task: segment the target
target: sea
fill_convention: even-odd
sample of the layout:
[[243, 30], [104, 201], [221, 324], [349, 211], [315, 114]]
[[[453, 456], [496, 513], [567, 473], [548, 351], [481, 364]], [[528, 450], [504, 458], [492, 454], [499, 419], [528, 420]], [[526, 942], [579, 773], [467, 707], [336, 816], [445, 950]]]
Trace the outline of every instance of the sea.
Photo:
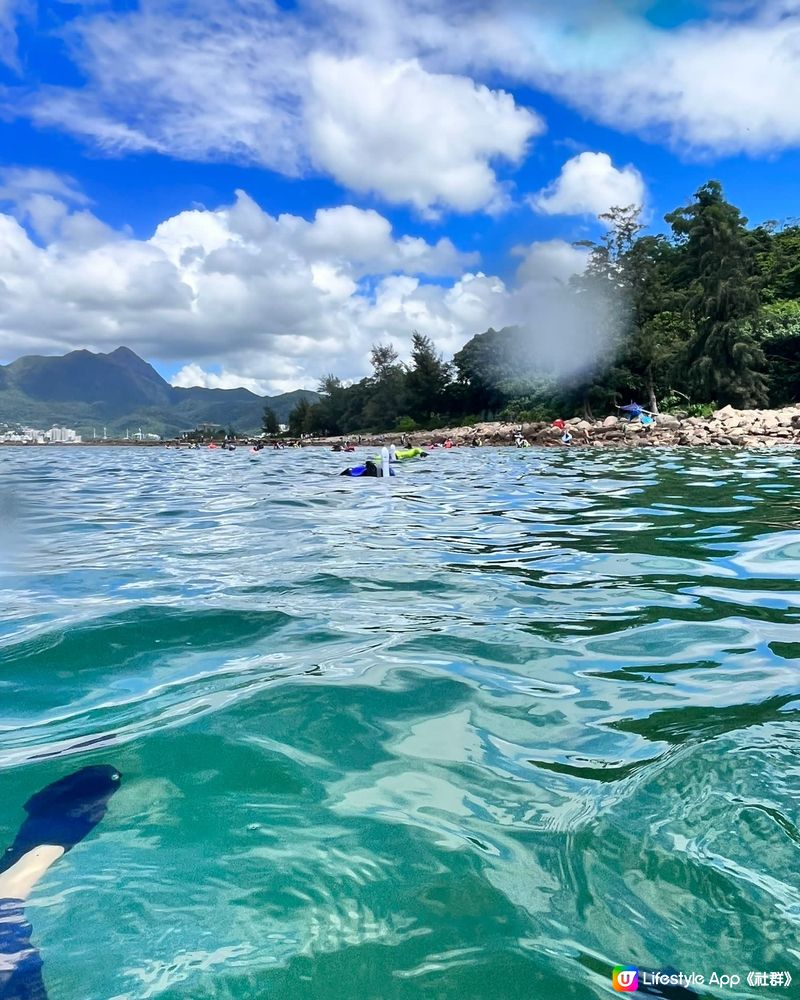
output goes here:
[[[26, 910], [51, 1000], [257, 1000], [586, 999], [614, 996], [614, 967], [694, 973], [702, 997], [800, 996], [800, 509], [796, 451], [456, 449], [399, 465], [393, 479], [343, 479], [337, 473], [372, 454], [342, 455], [316, 449], [274, 451], [55, 446], [0, 449], [0, 849], [12, 841], [34, 791], [87, 764], [113, 764], [123, 779], [103, 821], [37, 883]], [[750, 989], [755, 972], [795, 976], [797, 987]]]

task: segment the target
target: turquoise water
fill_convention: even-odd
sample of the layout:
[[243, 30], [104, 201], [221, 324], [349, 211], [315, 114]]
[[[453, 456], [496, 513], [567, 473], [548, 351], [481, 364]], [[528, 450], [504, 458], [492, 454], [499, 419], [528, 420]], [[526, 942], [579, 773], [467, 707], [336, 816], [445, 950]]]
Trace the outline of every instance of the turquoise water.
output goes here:
[[[0, 841], [12, 839], [23, 802], [36, 788], [86, 763], [113, 763], [125, 776], [103, 824], [38, 884], [29, 909], [52, 1000], [146, 998], [591, 998], [611, 995], [610, 966], [629, 963], [705, 974], [800, 968], [800, 830], [800, 683], [798, 469], [795, 453], [492, 451], [437, 453], [388, 482], [334, 478], [344, 457], [319, 451], [247, 453], [55, 448], [0, 450]], [[742, 988], [709, 996], [765, 995]]]

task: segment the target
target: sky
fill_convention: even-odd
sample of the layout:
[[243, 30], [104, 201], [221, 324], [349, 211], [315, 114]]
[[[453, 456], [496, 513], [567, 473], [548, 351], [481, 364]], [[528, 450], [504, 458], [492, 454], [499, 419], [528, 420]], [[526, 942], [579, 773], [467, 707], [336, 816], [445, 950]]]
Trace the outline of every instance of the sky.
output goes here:
[[371, 344], [391, 342], [407, 358], [412, 330], [427, 334], [448, 358], [475, 334], [515, 322], [536, 323], [537, 294], [583, 269], [587, 253], [574, 243], [603, 236], [600, 215], [614, 205], [638, 204], [651, 231], [665, 231], [664, 213], [688, 202], [701, 183], [715, 177], [753, 223], [800, 217], [799, 0], [254, 0], [0, 0], [0, 363], [25, 355], [131, 347], [176, 385], [243, 386], [269, 394], [315, 385], [329, 372], [351, 381], [368, 373]]

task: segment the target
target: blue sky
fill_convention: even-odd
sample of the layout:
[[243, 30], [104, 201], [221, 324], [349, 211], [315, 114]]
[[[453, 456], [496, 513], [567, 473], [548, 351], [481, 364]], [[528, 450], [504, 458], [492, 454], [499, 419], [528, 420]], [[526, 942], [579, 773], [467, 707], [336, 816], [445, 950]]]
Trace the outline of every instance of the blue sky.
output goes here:
[[302, 0], [280, 3], [215, 0], [68, 3], [7, 1], [0, 11], [0, 362], [25, 354], [131, 346], [179, 384], [241, 385], [272, 392], [315, 383], [328, 370], [355, 379], [367, 371], [370, 344], [391, 341], [404, 353], [414, 328], [429, 334], [447, 355], [484, 328], [535, 317], [540, 290], [581, 268], [585, 257], [570, 244], [602, 233], [597, 215], [613, 204], [640, 202], [651, 229], [664, 230], [663, 216], [713, 176], [753, 222], [799, 216], [800, 118], [794, 104], [800, 61], [800, 2], [695, 2], [499, 0]]

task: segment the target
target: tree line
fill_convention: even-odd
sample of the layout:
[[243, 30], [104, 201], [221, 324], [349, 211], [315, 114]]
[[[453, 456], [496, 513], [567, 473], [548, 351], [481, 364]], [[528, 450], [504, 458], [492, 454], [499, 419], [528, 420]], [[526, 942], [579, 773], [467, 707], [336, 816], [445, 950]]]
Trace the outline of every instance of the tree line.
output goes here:
[[622, 402], [639, 401], [655, 411], [667, 409], [700, 412], [727, 404], [742, 408], [784, 405], [800, 398], [800, 224], [768, 222], [752, 228], [737, 207], [726, 200], [720, 182], [710, 181], [698, 190], [690, 202], [665, 216], [670, 232], [665, 235], [645, 235], [639, 206], [618, 207], [601, 217], [607, 231], [600, 241], [577, 244], [588, 249], [588, 267], [560, 291], [575, 302], [606, 303], [596, 311], [597, 335], [608, 347], [591, 371], [564, 380], [537, 352], [537, 338], [516, 327], [487, 331], [475, 336], [447, 362], [425, 334], [414, 331], [410, 362], [403, 364], [392, 345], [378, 344], [371, 349], [372, 374], [349, 385], [331, 373], [320, 380], [318, 403], [300, 402], [288, 418], [290, 435], [426, 430], [454, 422], [469, 423], [479, 419], [548, 420], [557, 416], [605, 414]]

